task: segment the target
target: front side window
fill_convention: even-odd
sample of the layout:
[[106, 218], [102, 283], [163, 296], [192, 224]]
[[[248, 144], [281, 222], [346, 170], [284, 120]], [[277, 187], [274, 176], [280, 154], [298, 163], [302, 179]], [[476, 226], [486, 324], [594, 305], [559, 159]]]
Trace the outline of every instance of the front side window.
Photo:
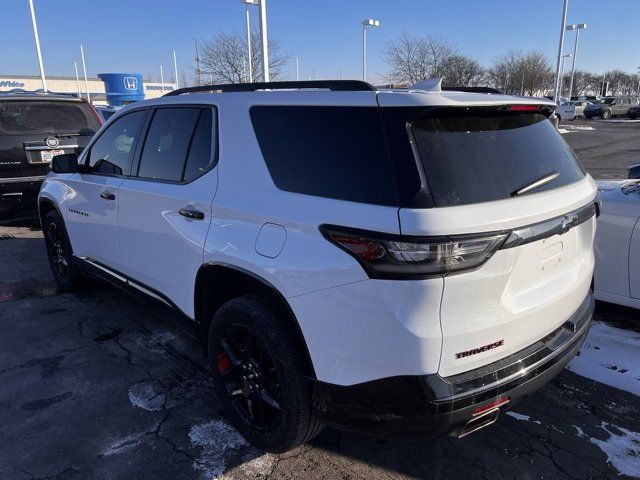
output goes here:
[[265, 162], [273, 181], [278, 188], [285, 191], [355, 202], [384, 205], [397, 205], [392, 174], [378, 107], [296, 106], [253, 106], [250, 111], [251, 120]]
[[161, 108], [156, 111], [150, 125], [141, 155], [138, 176], [142, 178], [175, 182], [190, 181], [200, 176], [210, 168], [215, 157], [212, 153], [213, 114], [211, 109], [206, 109], [195, 107], [173, 107], [171, 108]]
[[100, 136], [92, 146], [88, 156], [88, 166], [91, 173], [110, 175], [128, 175], [131, 165], [134, 153], [136, 141], [140, 133], [142, 124], [147, 113], [146, 109], [129, 113], [115, 120]]
[[[544, 115], [539, 113], [523, 113], [482, 109], [467, 111], [455, 108], [420, 116], [410, 121], [408, 130], [415, 140], [418, 155], [436, 206], [453, 206], [507, 199], [517, 195], [522, 191], [535, 193], [561, 187], [580, 180], [585, 175], [572, 151]], [[553, 178], [537, 188], [525, 188], [544, 178]]]

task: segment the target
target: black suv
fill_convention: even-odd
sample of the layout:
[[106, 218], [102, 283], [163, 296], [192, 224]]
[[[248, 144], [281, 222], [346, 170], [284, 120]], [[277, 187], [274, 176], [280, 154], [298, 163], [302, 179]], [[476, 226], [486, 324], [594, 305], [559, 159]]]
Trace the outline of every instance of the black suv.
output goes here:
[[639, 101], [637, 97], [629, 96], [610, 96], [605, 98], [599, 103], [595, 103], [586, 107], [584, 111], [585, 117], [589, 119], [596, 117], [601, 117], [605, 119], [611, 118], [617, 116], [628, 116], [630, 109], [639, 105]]
[[49, 170], [49, 165], [54, 155], [66, 153], [80, 153], [103, 122], [90, 104], [74, 95], [14, 91], [0, 94], [0, 216], [22, 203], [27, 207], [32, 203], [35, 209], [37, 195], [42, 181]]

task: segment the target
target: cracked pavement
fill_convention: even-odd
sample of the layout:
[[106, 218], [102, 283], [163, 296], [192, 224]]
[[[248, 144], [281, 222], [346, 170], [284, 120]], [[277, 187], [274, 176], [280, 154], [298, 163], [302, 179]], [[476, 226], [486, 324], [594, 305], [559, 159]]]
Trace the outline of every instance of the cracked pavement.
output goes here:
[[[640, 432], [640, 398], [566, 371], [536, 395], [515, 406], [513, 415], [502, 415], [495, 425], [463, 439], [444, 438], [433, 441], [398, 441], [373, 438], [327, 429], [311, 443], [285, 455], [271, 455], [252, 448], [225, 421], [190, 324], [172, 312], [154, 304], [142, 302], [109, 287], [91, 283], [85, 291], [75, 294], [57, 294], [46, 260], [38, 225], [29, 220], [0, 228], [0, 479], [218, 479], [390, 479], [419, 478], [456, 479], [613, 479], [640, 478], [621, 475], [597, 443], [625, 431]], [[636, 311], [599, 304], [595, 317], [640, 330]]]

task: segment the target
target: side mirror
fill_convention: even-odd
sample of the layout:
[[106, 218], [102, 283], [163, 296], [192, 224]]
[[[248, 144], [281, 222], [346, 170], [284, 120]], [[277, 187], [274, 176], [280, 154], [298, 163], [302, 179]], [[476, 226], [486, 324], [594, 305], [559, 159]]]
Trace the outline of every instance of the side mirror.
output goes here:
[[640, 179], [640, 163], [635, 163], [637, 164], [633, 164], [628, 167], [628, 178], [631, 179]]
[[79, 171], [78, 156], [74, 153], [67, 154], [57, 155], [53, 157], [51, 165], [51, 170], [55, 173], [75, 173]]

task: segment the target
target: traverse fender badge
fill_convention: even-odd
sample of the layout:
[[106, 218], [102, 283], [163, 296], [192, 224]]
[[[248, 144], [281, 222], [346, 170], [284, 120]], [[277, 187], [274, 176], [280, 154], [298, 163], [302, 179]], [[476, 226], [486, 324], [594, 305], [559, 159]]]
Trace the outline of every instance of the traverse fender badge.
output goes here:
[[504, 339], [502, 339], [492, 343], [476, 348], [461, 352], [454, 354], [457, 359], [463, 358], [481, 353], [490, 350], [500, 347], [504, 345]]

